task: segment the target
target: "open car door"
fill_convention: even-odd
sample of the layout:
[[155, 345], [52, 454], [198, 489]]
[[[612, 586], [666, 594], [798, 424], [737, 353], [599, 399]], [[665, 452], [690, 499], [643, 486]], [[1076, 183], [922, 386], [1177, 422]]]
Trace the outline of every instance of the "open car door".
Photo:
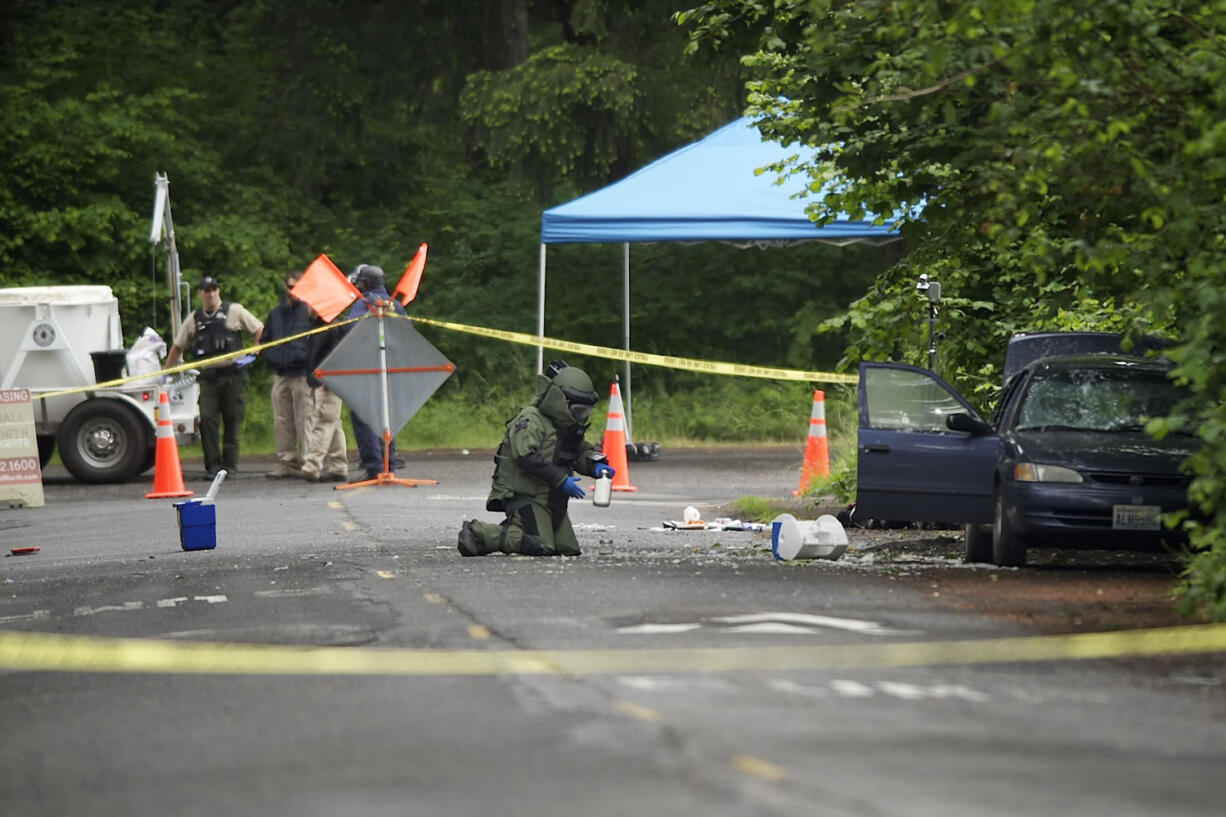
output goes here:
[[[993, 519], [994, 472], [1000, 443], [998, 436], [962, 396], [930, 370], [900, 364], [860, 363], [858, 393], [859, 412], [856, 517], [904, 522], [987, 523]], [[962, 414], [954, 424], [971, 430], [952, 430], [946, 418]]]

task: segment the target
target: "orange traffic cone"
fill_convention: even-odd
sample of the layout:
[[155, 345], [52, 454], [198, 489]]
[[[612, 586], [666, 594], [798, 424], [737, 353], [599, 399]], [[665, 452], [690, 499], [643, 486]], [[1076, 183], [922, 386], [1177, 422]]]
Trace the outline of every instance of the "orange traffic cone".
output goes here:
[[829, 464], [826, 423], [824, 405], [824, 391], [815, 389], [813, 400], [799, 486], [797, 490], [792, 491], [792, 496], [799, 496], [807, 492], [810, 485], [819, 478], [829, 476]]
[[170, 498], [191, 496], [195, 492], [185, 489], [175, 436], [173, 432], [167, 391], [161, 389], [159, 393], [156, 415], [157, 434], [155, 456], [155, 468], [153, 490], [146, 494], [146, 498]]
[[629, 472], [626, 451], [626, 437], [624, 413], [618, 384], [615, 380], [611, 385], [606, 422], [606, 427], [602, 442], [602, 450], [615, 473], [612, 479], [612, 490], [626, 492], [638, 490], [629, 481]]

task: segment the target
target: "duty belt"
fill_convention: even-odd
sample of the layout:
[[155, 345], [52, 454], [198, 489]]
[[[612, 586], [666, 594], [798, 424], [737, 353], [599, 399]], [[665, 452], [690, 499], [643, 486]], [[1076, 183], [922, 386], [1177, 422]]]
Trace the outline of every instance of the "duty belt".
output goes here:
[[224, 367], [207, 369], [201, 370], [200, 379], [206, 381], [211, 381], [227, 377], [238, 373], [243, 370], [239, 367], [231, 365]]

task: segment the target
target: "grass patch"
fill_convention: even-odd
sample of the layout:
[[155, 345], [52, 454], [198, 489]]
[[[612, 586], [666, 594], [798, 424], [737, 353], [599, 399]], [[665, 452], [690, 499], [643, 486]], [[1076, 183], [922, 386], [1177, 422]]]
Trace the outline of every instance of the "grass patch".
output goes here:
[[[855, 444], [848, 446], [840, 446], [836, 454], [832, 452], [829, 475], [812, 482], [805, 494], [805, 498], [815, 498], [825, 496], [832, 496], [841, 504], [849, 504], [855, 501], [857, 482], [857, 461]], [[850, 433], [854, 435], [855, 431], [853, 428]]]
[[735, 510], [737, 517], [744, 521], [767, 523], [783, 513], [789, 512], [789, 508], [785, 507], [776, 500], [754, 496], [743, 496], [733, 501], [731, 507]]
[[[736, 445], [804, 444], [812, 403], [812, 387], [806, 384], [728, 377], [712, 377], [704, 384], [673, 395], [645, 388], [634, 393], [631, 409], [631, 439], [673, 448]], [[533, 396], [529, 393], [508, 394], [448, 389], [446, 383], [396, 435], [397, 446], [406, 451], [437, 449], [494, 449], [502, 438], [506, 423]], [[271, 386], [271, 373], [255, 372], [249, 385], [241, 442], [243, 454], [264, 455], [275, 451], [269, 395]], [[825, 402], [828, 432], [833, 452], [841, 440], [855, 440], [855, 391], [847, 386], [827, 390]], [[598, 443], [606, 424], [608, 385], [597, 385], [603, 397], [592, 417], [587, 439]], [[185, 456], [200, 456], [199, 445], [183, 448]], [[817, 493], [842, 495], [823, 482]], [[346, 406], [343, 420], [353, 448]], [[854, 452], [849, 468], [854, 492]]]

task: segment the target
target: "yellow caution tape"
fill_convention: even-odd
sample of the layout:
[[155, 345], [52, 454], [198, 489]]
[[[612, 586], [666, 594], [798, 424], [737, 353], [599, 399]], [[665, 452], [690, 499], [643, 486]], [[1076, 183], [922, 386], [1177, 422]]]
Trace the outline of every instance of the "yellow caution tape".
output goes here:
[[627, 361], [633, 363], [714, 374], [740, 376], [793, 381], [854, 384], [858, 382], [858, 375], [841, 373], [796, 370], [667, 356], [572, 342], [548, 337], [453, 323], [410, 315], [411, 320], [419, 323], [523, 345], [540, 346], [566, 352], [607, 359]]
[[841, 668], [908, 667], [1115, 658], [1226, 652], [1226, 624], [1065, 635], [1018, 637], [982, 640], [803, 646], [707, 648], [573, 650], [454, 650], [309, 647], [132, 639], [0, 631], [0, 670], [32, 671], [258, 675], [385, 675], [410, 676], [479, 675], [574, 675], [697, 672], [772, 671]]
[[152, 377], [174, 374], [189, 370], [202, 368], [212, 364], [234, 359], [249, 354], [256, 354], [265, 349], [322, 332], [329, 331], [365, 318], [370, 315], [363, 315], [358, 317], [325, 325], [274, 341], [255, 345], [236, 351], [212, 357], [196, 360], [165, 368], [153, 373], [147, 373], [95, 383], [87, 386], [55, 391], [40, 392], [32, 396], [39, 398], [48, 398], [93, 391], [120, 386], [131, 382], [145, 381]]
[[[854, 384], [858, 382], [857, 374], [797, 370], [722, 362], [653, 354], [573, 342], [548, 337], [448, 322], [417, 316], [404, 316], [388, 311], [385, 317], [404, 318], [423, 324], [522, 345], [537, 346], [591, 357], [712, 374], [751, 377], [779, 380], [839, 384]], [[38, 393], [34, 397], [49, 398], [121, 386], [129, 382], [144, 381], [157, 374], [169, 375], [233, 359], [318, 333], [327, 331], [371, 317], [372, 313], [319, 327], [274, 341], [254, 345], [240, 350], [163, 369], [153, 374], [144, 374], [110, 380], [76, 388]]]

